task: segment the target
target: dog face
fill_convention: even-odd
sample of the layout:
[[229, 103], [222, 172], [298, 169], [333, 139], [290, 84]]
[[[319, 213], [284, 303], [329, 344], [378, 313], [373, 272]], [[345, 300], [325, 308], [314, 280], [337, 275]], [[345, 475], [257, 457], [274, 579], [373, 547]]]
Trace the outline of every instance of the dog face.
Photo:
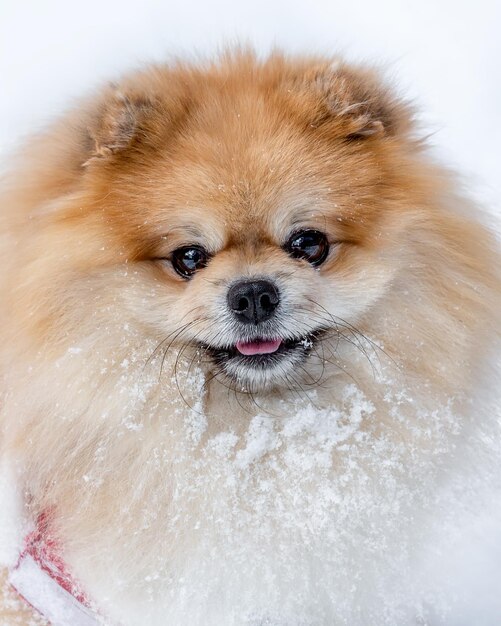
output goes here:
[[[85, 165], [77, 198], [71, 197], [49, 231], [60, 241], [44, 242], [45, 248], [61, 247], [61, 237], [74, 253], [57, 262], [58, 283], [70, 266], [66, 290], [75, 290], [75, 276], [104, 276], [92, 287], [107, 293], [114, 288], [109, 273], [120, 275], [116, 298], [125, 299], [141, 327], [167, 345], [199, 350], [214, 372], [238, 387], [254, 390], [293, 385], [307, 378], [314, 380], [341, 339], [349, 339], [352, 328], [366, 318], [374, 302], [382, 297], [405, 258], [402, 240], [421, 186], [415, 167], [405, 167], [412, 143], [407, 137], [407, 110], [387, 96], [369, 73], [312, 61], [291, 63], [278, 57], [261, 64], [243, 55], [206, 70], [179, 69], [139, 75], [121, 87], [121, 92], [108, 92], [87, 123], [94, 145], [92, 152], [77, 156]], [[125, 265], [141, 278], [129, 283], [122, 277]], [[78, 299], [85, 312], [85, 296]]]

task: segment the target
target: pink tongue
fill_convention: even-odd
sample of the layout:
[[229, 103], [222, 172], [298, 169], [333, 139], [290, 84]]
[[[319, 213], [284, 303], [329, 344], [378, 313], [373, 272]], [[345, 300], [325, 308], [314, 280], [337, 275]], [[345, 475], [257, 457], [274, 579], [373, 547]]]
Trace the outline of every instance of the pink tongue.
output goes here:
[[274, 340], [266, 340], [250, 342], [247, 343], [243, 342], [237, 342], [236, 347], [239, 352], [244, 355], [270, 354], [276, 352], [282, 343], [282, 339], [276, 339]]

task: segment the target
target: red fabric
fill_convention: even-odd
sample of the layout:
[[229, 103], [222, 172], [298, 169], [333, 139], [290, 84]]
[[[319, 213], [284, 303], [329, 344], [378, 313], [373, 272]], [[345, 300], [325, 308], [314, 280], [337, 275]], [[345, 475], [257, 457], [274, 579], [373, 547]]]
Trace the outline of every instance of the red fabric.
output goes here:
[[36, 527], [25, 539], [25, 547], [20, 559], [28, 553], [46, 573], [77, 600], [86, 607], [91, 608], [90, 602], [75, 579], [71, 575], [61, 555], [61, 547], [51, 531], [49, 514], [44, 512], [38, 516]]

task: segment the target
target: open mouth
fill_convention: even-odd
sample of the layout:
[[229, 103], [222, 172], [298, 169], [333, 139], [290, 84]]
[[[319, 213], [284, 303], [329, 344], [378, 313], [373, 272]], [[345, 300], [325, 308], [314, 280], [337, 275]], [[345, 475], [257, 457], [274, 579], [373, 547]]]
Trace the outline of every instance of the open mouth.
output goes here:
[[312, 348], [317, 337], [316, 334], [299, 338], [256, 338], [251, 341], [241, 340], [228, 347], [222, 347], [204, 346], [216, 363], [224, 368], [228, 374], [236, 377], [237, 371], [241, 374], [245, 371], [260, 371], [271, 370], [279, 365], [294, 364], [304, 360]]
[[310, 334], [298, 337], [260, 336], [238, 340], [234, 344], [223, 346], [202, 345], [205, 353], [209, 355], [216, 366], [219, 373], [223, 374], [238, 385], [238, 390], [257, 391], [281, 385], [290, 386], [297, 375], [295, 370], [301, 366], [315, 348], [316, 344], [329, 329], [323, 328], [318, 328]]

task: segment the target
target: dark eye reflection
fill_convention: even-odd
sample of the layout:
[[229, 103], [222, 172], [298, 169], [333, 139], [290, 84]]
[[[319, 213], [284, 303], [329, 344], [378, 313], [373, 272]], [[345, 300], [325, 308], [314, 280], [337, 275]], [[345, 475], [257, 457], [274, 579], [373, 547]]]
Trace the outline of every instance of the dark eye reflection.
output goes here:
[[174, 269], [179, 275], [185, 278], [189, 278], [197, 271], [205, 267], [209, 260], [209, 255], [205, 249], [200, 246], [185, 246], [175, 250], [171, 256], [171, 262]]
[[321, 265], [327, 258], [329, 251], [329, 243], [325, 234], [316, 230], [310, 229], [294, 232], [283, 248], [294, 258], [303, 259], [307, 261], [315, 267]]

